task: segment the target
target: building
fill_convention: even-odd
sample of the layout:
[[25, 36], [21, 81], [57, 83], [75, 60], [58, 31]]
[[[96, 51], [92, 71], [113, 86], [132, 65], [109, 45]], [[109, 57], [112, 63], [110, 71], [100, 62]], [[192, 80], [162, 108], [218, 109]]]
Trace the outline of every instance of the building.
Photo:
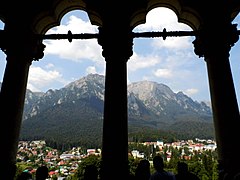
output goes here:
[[[239, 33], [232, 21], [238, 14], [240, 10], [240, 0], [216, 0], [212, 1], [202, 0], [197, 1], [189, 0], [140, 0], [122, 1], [100, 0], [49, 0], [17, 1], [1, 0], [0, 5], [0, 17], [4, 24], [4, 30], [0, 31], [0, 42], [1, 49], [6, 55], [7, 62], [0, 94], [0, 112], [3, 122], [0, 128], [1, 155], [5, 154], [1, 159], [1, 170], [6, 173], [1, 173], [0, 179], [11, 180], [14, 174], [14, 170], [20, 130], [29, 69], [32, 61], [37, 61], [43, 58], [45, 45], [43, 43], [47, 30], [60, 24], [61, 19], [64, 15], [72, 10], [83, 10], [87, 12], [92, 24], [99, 26], [99, 33], [89, 37], [98, 39], [98, 43], [103, 49], [102, 54], [106, 62], [106, 74], [103, 134], [102, 155], [102, 174], [104, 180], [114, 179], [111, 174], [116, 169], [120, 170], [119, 179], [127, 179], [128, 173], [128, 126], [127, 97], [127, 61], [132, 56], [133, 40], [136, 36], [152, 37], [159, 36], [165, 38], [171, 34], [165, 31], [155, 34], [150, 32], [145, 34], [136, 34], [132, 32], [134, 27], [145, 22], [147, 13], [155, 7], [167, 7], [175, 12], [179, 21], [188, 25], [194, 30], [187, 35], [195, 36], [193, 43], [196, 55], [205, 59], [208, 73], [216, 137], [218, 149], [219, 161], [223, 167], [224, 173], [233, 174], [239, 173], [240, 165], [240, 156], [236, 147], [240, 145], [239, 138], [240, 117], [229, 62], [230, 49], [239, 40]], [[70, 41], [76, 37], [70, 33], [55, 38], [64, 38]], [[178, 31], [175, 36], [183, 36]]]

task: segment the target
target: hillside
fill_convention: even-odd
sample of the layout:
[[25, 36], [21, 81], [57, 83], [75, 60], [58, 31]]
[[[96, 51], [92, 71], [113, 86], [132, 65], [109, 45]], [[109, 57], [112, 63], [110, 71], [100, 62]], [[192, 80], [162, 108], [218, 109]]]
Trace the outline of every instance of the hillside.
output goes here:
[[[87, 76], [75, 81], [60, 89], [56, 90], [48, 90], [46, 93], [32, 92], [28, 90], [26, 96], [24, 114], [21, 133], [21, 139], [36, 139], [43, 138], [58, 144], [77, 145], [96, 147], [101, 145], [102, 124], [103, 116], [104, 88], [104, 76], [96, 74], [89, 74]], [[213, 138], [212, 109], [203, 102], [194, 101], [182, 92], [174, 93], [168, 86], [154, 82], [148, 81], [142, 81], [133, 83], [128, 85], [128, 101], [129, 123], [129, 138], [130, 140], [137, 136], [148, 136], [153, 133], [160, 138], [164, 133], [164, 136], [168, 135], [186, 138], [192, 137], [207, 138]]]

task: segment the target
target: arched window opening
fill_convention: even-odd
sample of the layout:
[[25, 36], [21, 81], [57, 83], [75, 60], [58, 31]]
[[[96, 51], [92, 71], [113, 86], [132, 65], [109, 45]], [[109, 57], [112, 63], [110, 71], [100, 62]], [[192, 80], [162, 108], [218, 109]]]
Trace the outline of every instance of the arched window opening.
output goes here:
[[[54, 147], [65, 150], [73, 146], [78, 147], [98, 148], [101, 144], [102, 118], [102, 110], [100, 106], [103, 100], [103, 91], [99, 91], [96, 99], [89, 99], [91, 91], [91, 85], [89, 81], [97, 74], [100, 76], [105, 73], [105, 62], [101, 54], [102, 49], [98, 44], [96, 39], [73, 39], [71, 43], [67, 40], [60, 40], [44, 40], [43, 42], [46, 46], [44, 53], [45, 55], [41, 60], [32, 62], [29, 73], [27, 89], [33, 93], [27, 92], [26, 96], [31, 95], [35, 98], [34, 103], [28, 102], [25, 106], [24, 116], [21, 134], [21, 139], [44, 139]], [[61, 21], [61, 25], [51, 29], [45, 34], [67, 34], [69, 30], [74, 34], [87, 33], [98, 33], [97, 26], [91, 25], [86, 12], [77, 10], [65, 15]], [[90, 101], [95, 101], [95, 108], [86, 103]], [[90, 127], [97, 123], [97, 130]], [[90, 140], [87, 138], [96, 138]], [[94, 142], [92, 145], [90, 142]]]
[[[225, 9], [217, 9], [212, 6], [205, 8], [201, 2], [156, 0], [123, 3], [119, 2], [117, 11], [112, 9], [117, 5], [110, 2], [81, 1], [61, 2], [55, 0], [50, 2], [44, 1], [29, 4], [31, 8], [22, 3], [13, 10], [8, 2], [2, 9], [1, 14], [6, 20], [7, 34], [10, 41], [3, 48], [7, 55], [0, 53], [0, 66], [3, 70], [1, 75], [4, 82], [0, 88], [1, 115], [6, 120], [1, 130], [3, 162], [2, 168], [5, 173], [0, 179], [9, 179], [21, 172], [31, 170], [39, 165], [48, 165], [58, 177], [77, 176], [84, 172], [81, 166], [97, 160], [91, 159], [84, 162], [81, 158], [93, 154], [102, 156], [101, 161], [96, 161], [100, 169], [101, 179], [115, 179], [114, 174], [108, 173], [117, 169], [121, 171], [118, 178], [127, 179], [134, 172], [136, 165], [134, 158], [145, 158], [151, 161], [157, 153], [163, 154], [168, 169], [177, 172], [176, 164], [180, 160], [190, 160], [189, 169], [198, 174], [199, 178], [217, 179], [218, 174], [230, 178], [239, 174], [239, 164], [238, 149], [233, 146], [238, 144], [239, 111], [234, 90], [239, 94], [238, 71], [238, 41], [230, 50], [227, 40], [233, 40], [230, 27], [230, 13], [237, 13], [240, 4], [236, 2], [220, 3]], [[169, 37], [143, 38], [127, 30], [143, 21], [146, 12], [151, 9], [145, 23], [134, 28], [133, 32], [164, 31], [162, 32], [200, 30], [199, 39], [192, 36], [182, 37]], [[98, 33], [98, 27], [91, 25], [87, 13], [80, 11], [68, 12], [72, 9], [84, 10], [89, 13], [92, 23], [102, 26], [103, 34], [99, 34], [99, 45], [96, 39], [68, 39], [51, 40], [42, 34], [49, 30], [47, 34], [61, 34]], [[43, 59], [31, 62], [33, 57], [37, 59], [41, 53], [35, 43], [39, 43], [36, 38], [44, 38], [43, 42], [46, 46]], [[23, 29], [19, 29], [20, 35], [13, 36], [13, 31], [20, 23], [16, 19], [24, 21]], [[32, 142], [34, 148], [21, 140], [44, 140], [50, 148], [46, 147], [39, 141]], [[213, 34], [220, 23], [220, 33], [231, 32], [220, 36]], [[115, 15], [120, 14], [123, 7], [127, 7], [124, 15], [114, 18]], [[238, 24], [240, 20], [238, 15], [233, 22]], [[195, 51], [202, 59], [195, 54], [192, 41], [197, 48]], [[4, 23], [0, 23], [0, 28], [4, 29]], [[22, 165], [22, 161], [27, 162], [27, 166]], [[72, 159], [66, 164], [63, 160]], [[216, 141], [209, 140], [216, 136]], [[23, 146], [17, 146], [20, 141]], [[21, 151], [19, 156], [17, 149]], [[116, 34], [117, 38], [112, 37]]]
[[[130, 107], [129, 114], [129, 126], [139, 125], [135, 119], [141, 119], [143, 124], [151, 129], [157, 129], [175, 132], [183, 134], [186, 130], [184, 124], [191, 121], [192, 125], [194, 124], [193, 121], [203, 123], [206, 129], [210, 130], [210, 134], [204, 134], [202, 130], [193, 126], [187, 128], [198, 131], [199, 138], [208, 137], [214, 138], [212, 115], [210, 104], [210, 95], [209, 91], [207, 73], [205, 61], [194, 54], [194, 48], [192, 42], [196, 38], [188, 35], [183, 37], [166, 37], [166, 41], [161, 38], [134, 38], [134, 51], [133, 55], [128, 62], [128, 75], [129, 91], [133, 92], [144, 102], [144, 106], [140, 107], [137, 101], [128, 103]], [[171, 10], [163, 7], [151, 10], [147, 15], [145, 24], [139, 25], [133, 29], [134, 32], [140, 32], [163, 31], [164, 27], [167, 31], [193, 31], [190, 27], [184, 24], [178, 22], [176, 14]], [[145, 108], [151, 108], [151, 112], [156, 116], [148, 115], [151, 113], [142, 111]], [[195, 117], [192, 113], [198, 111], [196, 109], [200, 110]], [[202, 115], [208, 118], [206, 122], [201, 116]], [[134, 115], [133, 112], [139, 112], [138, 116]], [[203, 112], [203, 104], [206, 108]], [[180, 129], [180, 124], [182, 124]]]

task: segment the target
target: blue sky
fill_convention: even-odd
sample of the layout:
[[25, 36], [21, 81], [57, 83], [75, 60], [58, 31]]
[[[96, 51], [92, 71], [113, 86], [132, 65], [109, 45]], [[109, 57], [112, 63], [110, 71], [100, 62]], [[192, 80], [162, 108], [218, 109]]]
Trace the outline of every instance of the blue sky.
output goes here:
[[[166, 41], [161, 38], [135, 38], [133, 47], [134, 53], [127, 63], [128, 73], [128, 83], [145, 80], [149, 80], [165, 84], [171, 88], [175, 92], [182, 91], [194, 100], [201, 101], [210, 101], [210, 97], [207, 73], [206, 64], [203, 58], [199, 58], [194, 52], [192, 44], [194, 37], [167, 37]], [[71, 82], [91, 73], [105, 74], [105, 61], [101, 54], [103, 49], [98, 44], [96, 39], [90, 39], [88, 40], [74, 40], [70, 43], [66, 40], [43, 40], [46, 46], [44, 58], [38, 61], [34, 61], [30, 68], [28, 83], [28, 89], [35, 91], [41, 91], [45, 92], [49, 89], [59, 89]], [[164, 27], [168, 31], [193, 30], [188, 26], [178, 22], [176, 16], [173, 11], [165, 8], [156, 8], [148, 13], [145, 25], [140, 25], [135, 28], [133, 32], [154, 31], [162, 31]], [[60, 26], [51, 29], [46, 33], [67, 33], [69, 29], [73, 33], [98, 33], [97, 26], [91, 25], [87, 16], [83, 11], [74, 11], [65, 15], [62, 20]], [[237, 97], [240, 97], [240, 67], [239, 63], [240, 51], [240, 41], [232, 49], [230, 59]], [[4, 53], [0, 51], [0, 81], [2, 81], [6, 62]], [[240, 16], [233, 21], [239, 24]], [[0, 28], [3, 29], [3, 23], [1, 23]]]

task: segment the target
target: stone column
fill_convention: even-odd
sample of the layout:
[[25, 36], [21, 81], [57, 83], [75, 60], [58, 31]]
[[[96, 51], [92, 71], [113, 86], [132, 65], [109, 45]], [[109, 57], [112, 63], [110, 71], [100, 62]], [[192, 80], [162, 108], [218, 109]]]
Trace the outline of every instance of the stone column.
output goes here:
[[206, 61], [208, 74], [210, 91], [212, 106], [216, 140], [217, 142], [217, 147], [219, 162], [223, 165], [225, 173], [234, 174], [239, 171], [240, 167], [240, 158], [238, 150], [240, 143], [239, 139], [240, 125], [240, 121], [238, 105], [236, 97], [234, 85], [229, 61], [229, 53], [231, 48], [238, 39], [237, 31], [236, 26], [229, 23], [224, 25], [218, 24], [218, 29], [217, 26], [213, 26], [205, 27], [201, 30], [199, 35], [193, 43], [195, 46], [195, 53], [201, 57], [204, 57], [205, 61]]
[[43, 51], [45, 46], [39, 41], [30, 33], [16, 35], [16, 32], [20, 32], [15, 30], [16, 31], [6, 31], [3, 42], [1, 44], [1, 48], [6, 54], [6, 58], [7, 62], [4, 74], [0, 95], [0, 112], [1, 116], [0, 137], [1, 146], [0, 151], [1, 157], [0, 170], [1, 168], [0, 179], [11, 180], [15, 173], [16, 153], [17, 155], [19, 137], [20, 133], [25, 97], [29, 68], [31, 64], [32, 60], [36, 60], [43, 57]]
[[[104, 28], [100, 28], [99, 31], [100, 37], [98, 40], [103, 49], [103, 56], [105, 57], [106, 65], [105, 88], [104, 111], [103, 129], [102, 148], [102, 166], [101, 175], [104, 180], [121, 179], [128, 179], [127, 177], [129, 172], [128, 165], [128, 119], [127, 86], [127, 62], [129, 58], [132, 54], [132, 39], [129, 35], [131, 34], [129, 30], [122, 29], [116, 32], [118, 34], [114, 36], [112, 29]], [[121, 29], [119, 28], [114, 28], [114, 30]]]

